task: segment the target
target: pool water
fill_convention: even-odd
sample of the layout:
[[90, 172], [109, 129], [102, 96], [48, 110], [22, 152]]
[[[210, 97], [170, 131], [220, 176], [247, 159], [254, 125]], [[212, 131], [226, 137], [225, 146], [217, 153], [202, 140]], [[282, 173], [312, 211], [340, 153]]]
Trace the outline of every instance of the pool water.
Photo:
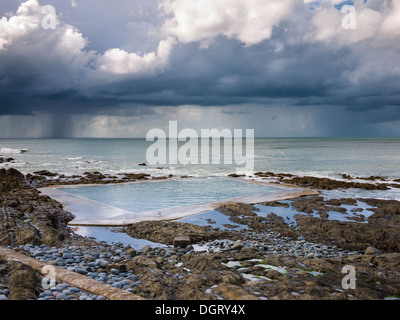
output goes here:
[[[73, 195], [85, 198], [132, 212], [141, 212], [158, 210], [178, 206], [217, 202], [221, 200], [267, 193], [282, 192], [282, 189], [271, 186], [235, 180], [227, 178], [211, 177], [213, 178], [203, 178], [183, 180], [154, 181], [141, 183], [134, 183], [114, 185], [108, 185], [84, 187], [62, 188], [60, 190]], [[290, 192], [295, 192], [299, 190], [291, 188]]]

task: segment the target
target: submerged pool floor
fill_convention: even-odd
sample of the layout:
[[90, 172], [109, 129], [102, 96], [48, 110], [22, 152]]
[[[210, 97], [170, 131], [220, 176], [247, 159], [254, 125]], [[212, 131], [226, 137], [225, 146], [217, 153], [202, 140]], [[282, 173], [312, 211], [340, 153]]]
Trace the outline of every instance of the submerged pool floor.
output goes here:
[[262, 185], [237, 181], [229, 179], [217, 178], [206, 178], [202, 179], [158, 181], [118, 185], [112, 185], [58, 189], [60, 190], [75, 195], [130, 211], [139, 212], [162, 209], [172, 207], [200, 203], [206, 203], [243, 196], [280, 191], [283, 190], [266, 185]]
[[145, 220], [160, 220], [177, 219], [187, 216], [213, 210], [218, 203], [229, 201], [236, 201], [250, 203], [273, 200], [280, 200], [292, 198], [301, 193], [306, 193], [305, 189], [280, 186], [275, 186], [270, 184], [238, 179], [216, 177], [181, 180], [171, 180], [140, 182], [108, 185], [49, 188], [43, 188], [41, 191], [64, 204], [66, 209], [75, 215], [75, 219], [69, 224], [74, 225], [124, 225]]

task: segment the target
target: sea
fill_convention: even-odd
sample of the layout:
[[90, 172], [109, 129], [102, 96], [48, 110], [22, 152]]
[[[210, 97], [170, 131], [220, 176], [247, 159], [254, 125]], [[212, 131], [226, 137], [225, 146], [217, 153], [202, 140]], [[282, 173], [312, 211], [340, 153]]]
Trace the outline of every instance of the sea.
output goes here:
[[[215, 164], [211, 160], [209, 164], [159, 164], [143, 166], [139, 164], [147, 163], [146, 154], [148, 149], [154, 142], [144, 139], [136, 138], [134, 139], [0, 139], [0, 156], [15, 159], [14, 163], [0, 164], [0, 167], [13, 167], [26, 174], [42, 170], [46, 170], [66, 175], [81, 174], [90, 171], [98, 171], [109, 174], [128, 173], [147, 173], [153, 176], [165, 176], [171, 174], [178, 177], [184, 175], [198, 177], [223, 176], [233, 173], [240, 165], [235, 163], [229, 164], [224, 163], [224, 149], [222, 145], [220, 151], [210, 156], [220, 158], [220, 164]], [[289, 173], [302, 176], [326, 177], [337, 179], [342, 179], [342, 174], [347, 174], [353, 177], [362, 177], [379, 176], [389, 179], [400, 179], [400, 138], [254, 138], [254, 171], [268, 171], [276, 173]], [[385, 197], [400, 199], [398, 189], [391, 192], [385, 192]], [[178, 148], [186, 143], [180, 142]], [[246, 152], [243, 146], [243, 154]]]

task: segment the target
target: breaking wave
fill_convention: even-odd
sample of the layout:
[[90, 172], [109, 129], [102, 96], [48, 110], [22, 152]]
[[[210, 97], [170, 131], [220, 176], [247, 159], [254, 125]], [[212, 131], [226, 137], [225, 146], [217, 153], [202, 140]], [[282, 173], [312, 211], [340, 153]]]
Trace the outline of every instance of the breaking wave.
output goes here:
[[1, 148], [0, 151], [1, 154], [18, 154], [28, 152], [28, 150], [26, 149], [19, 149], [5, 148]]

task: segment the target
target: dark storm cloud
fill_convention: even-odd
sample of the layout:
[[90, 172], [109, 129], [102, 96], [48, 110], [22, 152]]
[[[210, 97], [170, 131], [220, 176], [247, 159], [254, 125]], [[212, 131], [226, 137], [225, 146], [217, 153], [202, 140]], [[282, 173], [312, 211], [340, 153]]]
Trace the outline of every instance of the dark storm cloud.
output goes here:
[[[342, 61], [351, 56], [347, 49], [332, 53], [325, 47], [317, 44], [310, 54], [309, 49], [304, 43], [289, 48], [281, 53], [273, 53], [273, 47], [267, 42], [256, 47], [244, 48], [234, 41], [219, 37], [217, 44], [205, 50], [198, 50], [198, 44], [190, 44], [174, 49], [169, 66], [159, 75], [135, 79], [129, 79], [99, 86], [91, 89], [90, 96], [101, 96], [119, 101], [124, 99], [134, 102], [152, 105], [171, 105], [194, 104], [206, 106], [213, 105], [224, 105], [254, 103], [279, 104], [278, 100], [291, 100], [294, 105], [298, 104], [303, 105], [316, 97], [321, 97], [319, 102], [335, 104], [334, 97], [329, 96], [329, 92], [334, 87], [339, 87], [344, 85]], [[280, 69], [275, 69], [277, 64], [281, 64]]]
[[[55, 31], [37, 29], [27, 35], [12, 35], [13, 42], [0, 49], [0, 115], [55, 114], [55, 123], [61, 122], [59, 115], [71, 114], [137, 116], [154, 114], [154, 107], [167, 106], [198, 105], [204, 107], [242, 105], [242, 111], [221, 111], [225, 115], [250, 114], [247, 108], [252, 105], [292, 107], [323, 107], [327, 122], [334, 111], [340, 117], [360, 115], [357, 119], [366, 123], [374, 123], [400, 119], [400, 101], [399, 42], [383, 42], [379, 39], [356, 41], [345, 33], [333, 33], [332, 39], [322, 39], [324, 33], [315, 35], [323, 40], [307, 40], [307, 36], [315, 30], [314, 19], [316, 13], [304, 8], [298, 10], [291, 18], [276, 24], [270, 37], [253, 45], [244, 45], [240, 35], [229, 38], [218, 31], [206, 46], [201, 48], [200, 41], [176, 41], [169, 52], [157, 51], [157, 46], [163, 37], [153, 31], [160, 29], [165, 19], [159, 12], [156, 1], [139, 1], [132, 4], [125, 1], [104, 2], [104, 6], [96, 5], [94, 1], [76, 2], [78, 7], [71, 6], [72, 1], [64, 1], [61, 5], [55, 1], [48, 1], [57, 7], [61, 23]], [[105, 71], [104, 67], [113, 65], [121, 56], [129, 63], [137, 64], [140, 71], [122, 73]], [[69, 125], [54, 125], [54, 136], [66, 136]], [[1, 14], [17, 9], [19, 5], [13, 5], [7, 0]], [[156, 59], [147, 64], [143, 51], [155, 53]], [[106, 52], [111, 48], [119, 48], [119, 52]], [[135, 57], [127, 52], [142, 52]], [[274, 115], [273, 120], [283, 119]], [[374, 0], [372, 5], [379, 8]]]

